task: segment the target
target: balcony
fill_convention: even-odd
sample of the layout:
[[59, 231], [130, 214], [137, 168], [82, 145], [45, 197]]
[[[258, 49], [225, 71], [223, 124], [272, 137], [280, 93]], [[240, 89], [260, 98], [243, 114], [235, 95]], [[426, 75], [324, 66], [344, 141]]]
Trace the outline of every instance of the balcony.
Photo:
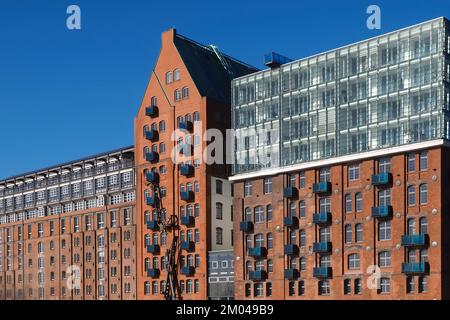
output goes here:
[[284, 198], [294, 199], [294, 198], [298, 197], [298, 189], [295, 187], [285, 187], [283, 193]]
[[180, 121], [178, 125], [178, 129], [186, 131], [191, 132], [193, 131], [193, 123], [190, 121]]
[[154, 118], [158, 116], [158, 107], [156, 106], [150, 106], [146, 108], [146, 116], [148, 116]]
[[151, 220], [152, 221], [147, 221], [147, 229], [154, 231], [160, 230], [159, 229], [159, 225], [157, 221]]
[[160, 246], [158, 245], [147, 245], [147, 251], [148, 253], [155, 254], [155, 255], [160, 253]]
[[267, 256], [267, 249], [264, 247], [255, 247], [253, 248], [248, 248], [248, 254], [250, 257], [257, 258], [263, 258]]
[[402, 263], [402, 273], [409, 275], [420, 275], [429, 273], [429, 263], [427, 262], [420, 262], [416, 263]]
[[159, 154], [157, 152], [153, 151], [149, 152], [147, 152], [145, 156], [146, 160], [151, 163], [155, 163], [159, 161]]
[[371, 176], [371, 184], [375, 186], [379, 186], [388, 185], [392, 184], [392, 174], [390, 173], [380, 173]]
[[153, 196], [147, 196], [147, 197], [146, 201], [147, 205], [154, 207], [157, 207], [159, 204], [159, 199], [157, 197]]
[[327, 212], [323, 212], [321, 213], [317, 213], [313, 214], [313, 223], [316, 224], [329, 224], [331, 223], [332, 217], [331, 213]]
[[193, 227], [195, 224], [195, 217], [193, 216], [188, 215], [186, 216], [181, 216], [181, 224], [187, 227]]
[[158, 131], [154, 130], [149, 130], [145, 132], [145, 136], [147, 140], [154, 141], [158, 140], [159, 136]]
[[403, 235], [401, 241], [402, 246], [407, 247], [423, 247], [428, 245], [429, 243], [429, 235], [427, 234], [420, 234], [416, 235]]
[[294, 216], [287, 216], [289, 217], [284, 217], [284, 226], [290, 228], [297, 228], [299, 224], [299, 220], [298, 217]]
[[296, 269], [285, 269], [284, 271], [284, 275], [285, 279], [291, 280], [295, 280], [299, 278], [300, 276], [300, 272]]
[[195, 196], [193, 191], [182, 191], [181, 194], [181, 200], [188, 202], [190, 202], [194, 201]]
[[147, 272], [147, 276], [153, 278], [158, 278], [160, 275], [160, 270], [158, 269], [148, 269]]
[[329, 182], [321, 182], [313, 184], [313, 193], [320, 194], [328, 193], [331, 192], [331, 183]]
[[330, 267], [314, 267], [313, 272], [313, 277], [321, 279], [331, 278], [332, 276], [332, 268]]
[[324, 253], [330, 253], [332, 250], [332, 243], [330, 242], [316, 242], [314, 243], [313, 244], [313, 252], [321, 254]]
[[240, 224], [240, 231], [247, 232], [252, 232], [254, 228], [253, 222], [249, 221], [241, 221]]
[[193, 155], [193, 145], [191, 144], [180, 143], [179, 145], [178, 143], [178, 150], [180, 154], [189, 156], [192, 155]]
[[188, 251], [186, 252], [191, 252], [195, 251], [195, 243], [192, 241], [182, 241], [181, 244], [181, 250]]
[[285, 255], [293, 256], [297, 256], [299, 253], [299, 249], [298, 245], [293, 244], [289, 244], [284, 246], [284, 251]]
[[189, 177], [193, 175], [194, 171], [194, 167], [191, 165], [183, 164], [179, 166], [180, 175], [187, 177]]
[[193, 276], [195, 272], [195, 267], [191, 266], [186, 266], [181, 268], [181, 274], [187, 276]]
[[149, 183], [155, 184], [159, 183], [159, 174], [155, 172], [147, 172], [146, 175], [146, 181]]
[[388, 205], [384, 205], [386, 206], [372, 207], [372, 211], [371, 214], [372, 218], [381, 219], [387, 219], [391, 217], [392, 217], [393, 211], [393, 210], [392, 206]]
[[256, 271], [250, 271], [249, 274], [249, 279], [253, 281], [265, 281], [267, 278], [267, 272], [264, 270], [258, 270]]

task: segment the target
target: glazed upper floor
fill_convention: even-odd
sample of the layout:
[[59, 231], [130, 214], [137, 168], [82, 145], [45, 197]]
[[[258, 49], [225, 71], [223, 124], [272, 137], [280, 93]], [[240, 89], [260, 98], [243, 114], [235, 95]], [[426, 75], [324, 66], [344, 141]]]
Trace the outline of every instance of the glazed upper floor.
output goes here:
[[450, 139], [450, 127], [448, 113], [450, 109], [450, 87], [449, 83], [450, 65], [450, 42], [449, 23], [444, 17], [433, 20], [313, 56], [283, 64], [278, 68], [268, 69], [235, 79], [232, 83], [232, 126], [235, 131], [235, 157], [234, 174], [251, 172], [351, 154], [443, 138]]

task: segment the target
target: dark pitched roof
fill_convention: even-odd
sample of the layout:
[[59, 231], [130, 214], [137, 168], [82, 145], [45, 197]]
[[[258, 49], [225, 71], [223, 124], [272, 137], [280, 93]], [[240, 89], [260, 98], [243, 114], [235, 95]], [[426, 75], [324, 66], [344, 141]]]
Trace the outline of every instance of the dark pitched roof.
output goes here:
[[231, 100], [231, 80], [244, 75], [258, 71], [258, 69], [235, 59], [222, 53], [217, 54], [212, 46], [206, 46], [180, 35], [175, 34], [174, 43], [193, 80], [202, 96], [210, 97], [218, 101], [230, 104]]

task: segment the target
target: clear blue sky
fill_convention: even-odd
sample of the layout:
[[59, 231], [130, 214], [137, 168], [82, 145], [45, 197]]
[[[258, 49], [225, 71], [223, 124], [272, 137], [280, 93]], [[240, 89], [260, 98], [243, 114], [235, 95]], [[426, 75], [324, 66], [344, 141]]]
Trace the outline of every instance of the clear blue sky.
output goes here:
[[[291, 0], [278, 1], [254, 0], [200, 1], [164, 1], [136, 0], [130, 1], [70, 0], [0, 0], [0, 179], [89, 155], [133, 144], [133, 120], [138, 108], [152, 68], [160, 48], [160, 33], [170, 27], [176, 27], [178, 32], [205, 44], [217, 44], [222, 51], [257, 67], [262, 67], [263, 54], [273, 50], [296, 59], [440, 16], [450, 16], [450, 0], [406, 1], [313, 1]], [[66, 27], [66, 8], [71, 4], [79, 4], [82, 14], [82, 31], [69, 31]], [[366, 7], [375, 3], [381, 7], [382, 30], [366, 29]]]

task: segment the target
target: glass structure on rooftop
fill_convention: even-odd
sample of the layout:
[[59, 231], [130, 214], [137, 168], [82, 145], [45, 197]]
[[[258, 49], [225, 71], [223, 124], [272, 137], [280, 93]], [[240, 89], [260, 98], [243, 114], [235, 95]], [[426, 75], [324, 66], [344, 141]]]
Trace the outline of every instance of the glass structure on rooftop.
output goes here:
[[449, 21], [443, 17], [427, 22], [354, 44], [235, 79], [232, 84], [232, 124], [235, 131], [235, 163], [233, 167], [233, 174], [292, 165], [299, 163], [436, 139], [449, 138], [450, 87], [449, 83], [450, 65], [450, 44]]

